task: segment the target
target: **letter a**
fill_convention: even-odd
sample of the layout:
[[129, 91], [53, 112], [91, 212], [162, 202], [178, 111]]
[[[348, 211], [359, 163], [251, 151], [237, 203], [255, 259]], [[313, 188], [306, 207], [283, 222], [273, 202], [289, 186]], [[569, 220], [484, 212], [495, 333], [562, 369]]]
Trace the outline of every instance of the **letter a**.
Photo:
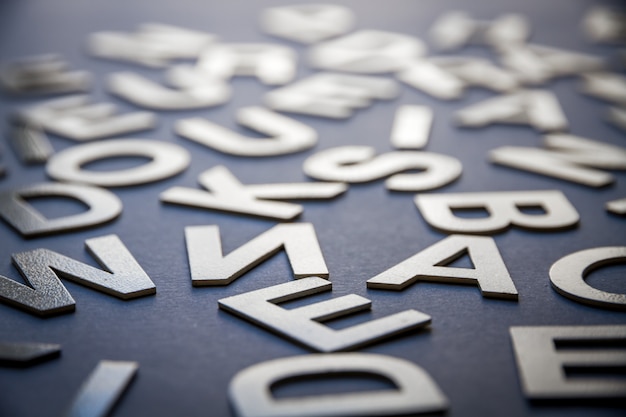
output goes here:
[[[368, 288], [401, 290], [415, 282], [420, 281], [448, 282], [452, 283], [469, 284], [477, 283], [484, 297], [507, 298], [517, 299], [517, 291], [493, 239], [489, 237], [452, 235], [422, 251], [367, 281]], [[449, 262], [462, 256], [466, 251], [476, 268], [459, 268], [444, 266]]]

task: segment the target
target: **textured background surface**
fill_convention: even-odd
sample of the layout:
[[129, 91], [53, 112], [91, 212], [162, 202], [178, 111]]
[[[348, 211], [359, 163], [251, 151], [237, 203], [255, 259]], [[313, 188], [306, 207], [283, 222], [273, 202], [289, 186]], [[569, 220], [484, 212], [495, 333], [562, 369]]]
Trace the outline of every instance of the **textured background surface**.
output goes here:
[[[398, 100], [377, 103], [343, 122], [296, 115], [319, 132], [320, 142], [314, 149], [295, 155], [255, 159], [226, 156], [173, 135], [172, 126], [180, 117], [199, 116], [233, 128], [236, 108], [260, 104], [268, 88], [253, 78], [235, 78], [232, 100], [221, 107], [187, 112], [159, 112], [159, 128], [133, 136], [178, 143], [193, 153], [191, 166], [179, 176], [153, 184], [114, 190], [124, 203], [123, 216], [108, 225], [80, 232], [25, 240], [4, 223], [0, 224], [0, 274], [20, 280], [10, 261], [11, 253], [43, 247], [94, 265], [84, 247], [83, 240], [115, 232], [157, 285], [157, 295], [127, 302], [63, 281], [77, 302], [75, 314], [43, 319], [0, 304], [0, 340], [62, 343], [62, 358], [27, 369], [0, 368], [0, 416], [60, 416], [99, 359], [134, 360], [141, 364], [137, 378], [113, 414], [117, 416], [230, 416], [226, 393], [229, 380], [243, 368], [269, 359], [309, 353], [306, 349], [217, 309], [217, 299], [291, 280], [291, 272], [284, 252], [224, 288], [192, 288], [183, 236], [184, 226], [219, 224], [225, 254], [273, 226], [276, 222], [160, 204], [157, 194], [173, 185], [195, 187], [198, 173], [218, 164], [226, 165], [244, 184], [307, 180], [301, 169], [302, 162], [316, 151], [340, 145], [371, 145], [381, 152], [392, 150], [388, 139], [395, 109], [400, 104], [427, 104], [435, 109], [435, 123], [427, 150], [451, 155], [463, 161], [464, 173], [458, 181], [434, 193], [456, 192], [561, 189], [581, 214], [578, 228], [559, 233], [538, 233], [512, 229], [494, 237], [520, 294], [518, 302], [483, 299], [477, 287], [420, 283], [400, 292], [366, 290], [365, 281], [446, 236], [429, 228], [413, 204], [413, 194], [386, 192], [382, 181], [351, 187], [345, 195], [333, 201], [308, 203], [299, 221], [313, 223], [333, 281], [333, 297], [356, 292], [373, 300], [372, 313], [342, 321], [346, 325], [412, 308], [431, 315], [434, 321], [429, 331], [417, 332], [359, 350], [405, 358], [425, 368], [450, 399], [449, 416], [544, 416], [623, 415], [624, 408], [593, 405], [533, 405], [522, 396], [507, 328], [516, 325], [626, 324], [626, 314], [584, 306], [564, 298], [551, 289], [547, 270], [560, 257], [585, 248], [626, 244], [626, 219], [605, 213], [604, 202], [626, 196], [626, 176], [618, 172], [616, 185], [597, 190], [557, 180], [490, 165], [486, 160], [488, 150], [505, 145], [540, 145], [541, 136], [528, 127], [494, 126], [478, 130], [460, 130], [450, 124], [453, 111], [492, 95], [483, 89], [472, 89], [458, 102], [441, 102], [404, 86]], [[46, 52], [58, 52], [76, 68], [92, 71], [96, 80], [91, 96], [97, 101], [111, 101], [124, 112], [135, 108], [105, 93], [106, 74], [129, 69], [160, 80], [163, 72], [89, 57], [84, 51], [87, 34], [102, 30], [132, 31], [141, 22], [161, 22], [216, 33], [226, 42], [275, 42], [295, 47], [301, 59], [299, 77], [312, 73], [304, 61], [305, 47], [263, 35], [256, 22], [262, 8], [286, 2], [260, 1], [199, 2], [187, 0], [82, 2], [77, 0], [27, 1], [4, 0], [0, 5], [0, 59], [5, 60]], [[357, 15], [357, 27], [401, 32], [425, 38], [432, 21], [447, 9], [463, 8], [478, 18], [491, 18], [508, 11], [525, 13], [532, 21], [534, 42], [613, 58], [616, 48], [588, 44], [578, 24], [592, 1], [345, 1]], [[624, 133], [602, 121], [607, 104], [577, 92], [578, 79], [568, 78], [553, 81], [546, 87], [557, 94], [574, 134], [624, 146]], [[4, 140], [0, 160], [9, 172], [0, 182], [0, 190], [47, 180], [43, 167], [22, 167]], [[613, 266], [591, 274], [590, 283], [606, 290], [624, 292], [626, 266]], [[40, 202], [37, 207], [50, 216], [79, 211], [78, 205]], [[32, 104], [38, 100], [0, 98], [0, 117], [4, 120], [15, 107]], [[284, 395], [320, 389], [314, 385], [285, 388]], [[51, 136], [56, 151], [72, 145], [71, 141]], [[485, 48], [471, 47], [460, 54], [490, 56]], [[98, 168], [106, 170], [124, 163], [113, 161]], [[3, 121], [2, 134], [6, 136], [7, 124]]]

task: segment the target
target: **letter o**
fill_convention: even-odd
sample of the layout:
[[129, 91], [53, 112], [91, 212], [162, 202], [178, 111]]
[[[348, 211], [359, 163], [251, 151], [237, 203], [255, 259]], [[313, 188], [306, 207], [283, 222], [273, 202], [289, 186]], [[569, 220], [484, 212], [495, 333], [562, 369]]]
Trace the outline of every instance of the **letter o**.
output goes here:
[[[51, 158], [46, 167], [48, 175], [55, 180], [69, 182], [81, 183], [105, 187], [120, 187], [137, 185], [162, 180], [178, 174], [188, 167], [190, 160], [189, 153], [183, 148], [177, 145], [159, 141], [142, 139], [118, 139], [91, 143], [75, 146], [58, 153]], [[148, 157], [152, 161], [137, 167], [127, 169], [105, 172], [88, 171], [82, 168], [85, 164], [98, 160], [115, 157], [123, 157], [130, 156]]]

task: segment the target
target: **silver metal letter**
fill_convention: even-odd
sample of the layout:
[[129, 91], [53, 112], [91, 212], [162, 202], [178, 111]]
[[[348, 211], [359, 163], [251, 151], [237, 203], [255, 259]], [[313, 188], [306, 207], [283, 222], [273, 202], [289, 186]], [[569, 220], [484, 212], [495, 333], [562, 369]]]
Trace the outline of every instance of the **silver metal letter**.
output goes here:
[[433, 25], [430, 31], [431, 38], [439, 49], [448, 50], [458, 49], [470, 44], [486, 44], [497, 50], [509, 46], [525, 44], [530, 35], [530, 23], [523, 15], [511, 13], [504, 14], [491, 21], [481, 21], [472, 19], [467, 13], [460, 11], [450, 11], [438, 18]]
[[74, 310], [75, 302], [59, 280], [61, 277], [122, 299], [131, 299], [156, 293], [155, 285], [116, 235], [109, 235], [85, 240], [85, 246], [88, 251], [105, 270], [96, 268], [46, 249], [38, 249], [11, 255], [13, 262], [25, 280], [32, 288], [0, 275], [0, 300], [34, 314], [49, 315]]
[[219, 226], [190, 226], [185, 228], [185, 235], [193, 286], [220, 285], [227, 285], [250, 270], [279, 252], [284, 250], [290, 262], [295, 279], [310, 276], [317, 276], [328, 279], [329, 274], [312, 224], [306, 223], [277, 225], [225, 256], [223, 255], [219, 230]]
[[347, 186], [342, 183], [300, 183], [243, 185], [225, 166], [217, 166], [202, 173], [198, 180], [203, 187], [210, 192], [184, 187], [173, 187], [161, 193], [160, 198], [162, 202], [257, 216], [281, 220], [292, 220], [301, 214], [303, 210], [301, 205], [277, 201], [267, 201], [265, 200], [304, 199], [326, 199], [333, 198], [347, 191]]
[[605, 206], [606, 210], [612, 213], [620, 215], [626, 215], [626, 198], [622, 198], [620, 199], [614, 200], [607, 202]]
[[607, 117], [608, 121], [626, 132], [626, 107], [610, 107]]
[[[517, 291], [493, 239], [488, 237], [452, 235], [429, 247], [367, 281], [367, 288], [401, 290], [414, 283], [420, 281], [467, 284], [477, 284], [483, 296], [496, 298], [517, 299]], [[465, 254], [469, 255], [475, 268], [458, 268], [445, 266], [450, 262]]]
[[[422, 215], [430, 226], [447, 233], [487, 234], [496, 233], [506, 230], [510, 226], [516, 226], [532, 230], [558, 230], [572, 227], [578, 224], [579, 216], [576, 210], [561, 191], [555, 190], [539, 190], [535, 191], [522, 191], [444, 194], [420, 194], [415, 197], [415, 202]], [[453, 209], [486, 209], [489, 215], [483, 218], [462, 218], [455, 215]], [[526, 214], [521, 211], [521, 207], [541, 207], [545, 213], [539, 214]]]
[[626, 105], [626, 77], [617, 73], [605, 72], [593, 72], [591, 73], [580, 74], [583, 81], [581, 88], [583, 93], [605, 100], [618, 104]]
[[525, 90], [488, 99], [457, 111], [456, 119], [460, 126], [467, 127], [483, 127], [494, 123], [523, 124], [529, 125], [540, 131], [562, 131], [568, 127], [568, 122], [555, 95], [547, 90]]
[[40, 164], [45, 163], [54, 152], [54, 150], [47, 136], [40, 128], [24, 123], [18, 123], [12, 130], [10, 138], [11, 145], [21, 161], [25, 164]]
[[397, 71], [405, 67], [415, 59], [426, 53], [426, 46], [421, 40], [415, 37], [397, 33], [374, 30], [360, 30], [336, 39], [320, 43], [312, 47], [308, 56], [310, 64], [315, 68], [331, 70], [371, 74], [392, 72]]
[[16, 343], [6, 342], [0, 342], [0, 366], [6, 365], [13, 366], [28, 366], [60, 356], [61, 346], [57, 344], [35, 343], [28, 343], [20, 342]]
[[15, 94], [54, 94], [86, 91], [90, 88], [91, 76], [87, 71], [68, 71], [68, 65], [60, 56], [49, 54], [25, 58], [19, 61], [5, 65], [0, 70], [0, 86], [9, 92]]
[[[373, 181], [389, 176], [385, 183], [387, 189], [395, 191], [421, 191], [434, 189], [442, 187], [457, 179], [462, 171], [462, 165], [457, 159], [444, 155], [433, 153], [413, 151], [404, 151], [390, 152], [376, 156], [375, 148], [363, 146], [344, 146], [321, 151], [308, 158], [303, 165], [304, 172], [309, 176], [318, 180], [357, 183]], [[404, 170], [423, 170], [419, 173], [397, 174]]]
[[427, 59], [414, 60], [411, 65], [396, 74], [399, 79], [409, 85], [434, 97], [444, 100], [456, 99], [461, 98], [466, 87], [478, 86], [502, 93], [511, 92], [519, 87], [518, 81], [513, 73], [496, 66], [487, 60], [478, 58], [459, 56], [440, 56]]
[[575, 75], [604, 70], [606, 65], [603, 59], [595, 56], [541, 45], [527, 44], [508, 46], [499, 50], [501, 60], [503, 65], [515, 73], [521, 82], [527, 84], [542, 84], [553, 78], [571, 75]]
[[431, 108], [427, 106], [404, 105], [399, 107], [396, 111], [395, 117], [391, 134], [391, 142], [392, 146], [398, 149], [422, 149], [427, 145], [433, 120], [433, 112]]
[[204, 108], [220, 105], [228, 101], [231, 95], [231, 89], [229, 85], [220, 80], [209, 80], [201, 82], [195, 82], [197, 78], [191, 83], [184, 82], [172, 77], [169, 82], [180, 83], [172, 88], [166, 87], [139, 74], [130, 72], [118, 72], [109, 76], [108, 83], [109, 92], [132, 103], [146, 108], [160, 110], [184, 110]]
[[450, 11], [437, 18], [430, 30], [430, 36], [434, 43], [439, 49], [446, 50], [452, 50], [464, 47], [472, 38], [477, 30], [478, 24], [466, 13], [462, 11]]
[[156, 116], [150, 112], [137, 112], [115, 115], [116, 107], [110, 103], [89, 104], [88, 96], [81, 95], [75, 95], [69, 97], [47, 101], [20, 111], [17, 117], [25, 124], [39, 127], [48, 132], [77, 141], [87, 141], [152, 129], [156, 126]]
[[[102, 224], [117, 218], [122, 213], [122, 203], [116, 195], [104, 189], [86, 185], [55, 183], [39, 183], [0, 193], [0, 216], [25, 237], [34, 237], [49, 234], [75, 230]], [[48, 219], [41, 215], [26, 199], [33, 197], [63, 197], [77, 200], [88, 206], [88, 211], [81, 213], [52, 219]]]
[[371, 76], [361, 76], [330, 73], [319, 73], [310, 77], [287, 86], [276, 89], [267, 93], [264, 101], [271, 108], [275, 110], [337, 119], [348, 118], [353, 114], [354, 109], [368, 107], [373, 99], [388, 100], [395, 98], [399, 92], [397, 83], [392, 80]]
[[68, 410], [64, 413], [63, 417], [107, 417], [132, 380], [138, 369], [139, 365], [137, 362], [101, 360], [81, 387]]
[[[231, 381], [229, 388], [229, 397], [238, 417], [349, 417], [411, 415], [444, 411], [448, 406], [448, 401], [431, 377], [423, 369], [411, 362], [401, 359], [383, 355], [358, 353], [336, 353], [332, 354], [314, 354], [276, 359], [251, 366], [238, 373]], [[345, 375], [360, 374], [379, 376], [390, 381], [396, 386], [395, 390], [389, 390], [310, 396], [277, 400], [272, 397], [270, 388], [277, 383], [298, 378], [321, 376], [331, 378]]]
[[587, 370], [626, 367], [626, 350], [613, 348], [599, 349], [589, 349], [585, 351], [584, 347], [579, 347], [575, 350], [560, 350], [557, 343], [570, 342], [573, 346], [577, 343], [592, 342], [600, 343], [626, 340], [626, 326], [621, 325], [613, 326], [551, 326], [511, 327], [510, 331], [520, 378], [525, 395], [532, 399], [605, 399], [609, 398], [622, 399], [626, 396], [626, 382], [617, 378], [584, 377], [568, 378], [565, 372], [567, 368], [583, 368]]
[[94, 56], [101, 58], [128, 62], [154, 68], [163, 68], [171, 64], [174, 59], [196, 59], [205, 48], [218, 40], [214, 35], [207, 33], [174, 26], [155, 23], [141, 24], [135, 33], [115, 32], [108, 31], [104, 32], [97, 32], [90, 35], [88, 43], [89, 52]]
[[289, 154], [306, 150], [314, 146], [317, 142], [317, 134], [314, 129], [298, 121], [261, 107], [244, 107], [237, 110], [237, 120], [240, 125], [271, 136], [267, 139], [250, 138], [202, 118], [183, 119], [178, 121], [175, 126], [176, 133], [186, 138], [203, 145], [231, 155], [259, 157]]
[[595, 141], [572, 135], [558, 134], [544, 136], [544, 146], [549, 149], [541, 149], [526, 147], [500, 147], [489, 152], [489, 160], [493, 163], [519, 169], [533, 172], [566, 180], [592, 187], [600, 187], [608, 185], [614, 181], [613, 175], [592, 168], [597, 168], [626, 170], [626, 149], [605, 143]]
[[[185, 170], [190, 162], [189, 153], [181, 146], [161, 141], [142, 139], [116, 139], [79, 145], [64, 150], [54, 155], [48, 162], [46, 169], [49, 176], [59, 181], [65, 181], [83, 183], [107, 187], [122, 187], [143, 184], [162, 180], [173, 176]], [[98, 160], [125, 156], [135, 156], [151, 158], [151, 161], [138, 167], [114, 171], [100, 172], [83, 169], [83, 165]]]
[[603, 266], [626, 261], [626, 247], [602, 247], [589, 249], [576, 252], [563, 257], [553, 264], [550, 270], [550, 279], [553, 287], [559, 294], [578, 302], [598, 307], [626, 310], [626, 294], [609, 293], [592, 287], [585, 281], [585, 277], [591, 272]]
[[343, 6], [327, 4], [301, 4], [276, 7], [265, 9], [261, 15], [260, 20], [261, 27], [266, 33], [283, 38], [303, 43], [310, 44], [348, 32], [354, 26], [354, 13], [348, 8]]
[[430, 316], [414, 310], [408, 310], [389, 316], [340, 330], [334, 330], [321, 323], [325, 321], [371, 308], [371, 300], [353, 294], [288, 310], [276, 305], [279, 303], [331, 290], [331, 282], [317, 277], [309, 277], [298, 280], [218, 300], [220, 308], [318, 351], [325, 352], [332, 352], [352, 349], [428, 325], [431, 320]]
[[396, 73], [396, 77], [401, 81], [416, 89], [439, 99], [446, 100], [458, 99], [462, 96], [467, 85], [464, 81], [438, 66], [429, 60], [425, 59], [419, 59], [412, 62], [412, 63]]
[[281, 85], [292, 81], [296, 74], [297, 67], [296, 54], [293, 49], [277, 44], [255, 43], [235, 43], [231, 44], [219, 44], [206, 48], [199, 58], [195, 68], [197, 72], [209, 79], [219, 79], [227, 81], [234, 76], [255, 76], [266, 85]]
[[604, 43], [614, 43], [618, 44], [626, 41], [626, 14], [610, 8], [602, 6], [595, 6], [587, 12], [583, 20], [583, 27], [588, 36], [595, 42]]

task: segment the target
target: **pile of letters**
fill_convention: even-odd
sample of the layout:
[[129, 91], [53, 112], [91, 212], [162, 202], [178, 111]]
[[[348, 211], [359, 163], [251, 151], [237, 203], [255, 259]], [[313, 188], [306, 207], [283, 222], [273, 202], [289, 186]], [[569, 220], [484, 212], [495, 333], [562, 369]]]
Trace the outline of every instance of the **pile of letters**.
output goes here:
[[[136, 186], [171, 178], [187, 169], [194, 155], [176, 143], [150, 139], [113, 138], [156, 128], [159, 112], [211, 108], [228, 102], [233, 96], [231, 77], [254, 77], [271, 88], [262, 98], [263, 106], [240, 107], [233, 116], [238, 124], [263, 136], [248, 136], [202, 117], [182, 117], [175, 122], [174, 134], [220, 153], [238, 157], [261, 158], [309, 151], [318, 144], [318, 131], [293, 115], [345, 120], [377, 101], [394, 101], [403, 86], [440, 100], [458, 100], [475, 86], [492, 91], [494, 96], [458, 110], [451, 122], [462, 128], [480, 128], [497, 123], [526, 125], [543, 135], [543, 147], [505, 146], [492, 149], [486, 157], [490, 163], [596, 188], [616, 182], [609, 170], [626, 170], [626, 148], [567, 132], [569, 123], [558, 99], [544, 84], [559, 77], [579, 77], [580, 92], [607, 102], [606, 121], [626, 131], [626, 77], [603, 58], [530, 42], [531, 25], [523, 15], [507, 14], [482, 22], [463, 12], [447, 12], [431, 24], [431, 41], [440, 55], [428, 54], [426, 43], [411, 35], [377, 30], [357, 29], [354, 12], [343, 6], [314, 4], [269, 8], [259, 17], [262, 31], [288, 43], [226, 43], [211, 33], [163, 24], [143, 24], [128, 32], [95, 32], [88, 39], [88, 53], [93, 57], [127, 63], [129, 70], [110, 74], [105, 82], [107, 93], [146, 110], [119, 113], [112, 102], [93, 102], [87, 94], [94, 82], [90, 73], [74, 69], [59, 55], [41, 55], [6, 64], [0, 70], [0, 84], [9, 96], [65, 95], [18, 108], [10, 116], [10, 148], [24, 165], [42, 165], [52, 181], [9, 188], [1, 183], [12, 175], [0, 165], [0, 218], [24, 239], [96, 227], [116, 220], [125, 208], [111, 188]], [[288, 310], [278, 304], [332, 289], [327, 266], [312, 223], [294, 222], [305, 209], [295, 201], [336, 199], [353, 184], [383, 180], [387, 190], [415, 194], [414, 205], [429, 226], [449, 236], [366, 281], [367, 288], [400, 291], [420, 281], [477, 285], [483, 297], [517, 300], [519, 294], [492, 235], [512, 227], [549, 231], [573, 228], [581, 221], [575, 207], [560, 190], [423, 193], [450, 185], [462, 175], [463, 165], [453, 156], [427, 151], [435, 114], [427, 105], [399, 105], [389, 135], [389, 152], [360, 145], [332, 147], [310, 154], [301, 168], [312, 181], [244, 185], [224, 164], [211, 167], [198, 175], [199, 188], [173, 186], [154, 197], [165, 204], [264, 218], [281, 222], [224, 256], [218, 225], [187, 226], [184, 233], [193, 287], [227, 285], [283, 249], [287, 254], [295, 281], [219, 299], [219, 308], [320, 353], [267, 361], [244, 369], [232, 378], [228, 396], [238, 416], [334, 416], [401, 415], [443, 411], [454, 407], [432, 377], [415, 363], [390, 356], [344, 352], [428, 326], [431, 316], [413, 308], [337, 331], [323, 322], [373, 307], [369, 299], [353, 294]], [[12, 260], [28, 285], [0, 275], [0, 301], [35, 315], [50, 316], [74, 311], [76, 303], [60, 279], [67, 279], [125, 300], [156, 294], [156, 286], [116, 234], [85, 240], [86, 249], [104, 268], [95, 268], [46, 248], [12, 254]], [[528, 399], [625, 398], [624, 380], [571, 380], [563, 373], [563, 367], [626, 367], [624, 349], [595, 354], [563, 353], [556, 348], [557, 341], [626, 340], [626, 325], [598, 326], [512, 326], [510, 333], [523, 392]], [[626, 310], [626, 296], [593, 288], [584, 277], [600, 265], [626, 261], [626, 246], [592, 247], [565, 256], [554, 263], [549, 272], [552, 288], [566, 298], [598, 308]], [[289, 378], [353, 373], [374, 374], [393, 381], [397, 390], [329, 395], [312, 399], [274, 399], [267, 388]], [[137, 362], [101, 361], [81, 389], [67, 415], [106, 415], [138, 369]], [[590, 10], [583, 20], [584, 31], [594, 42], [626, 43], [626, 17], [601, 7]], [[25, 363], [57, 356], [61, 346], [49, 344], [0, 343], [0, 361]], [[72, 198], [87, 206], [84, 212], [48, 220], [27, 201], [43, 197]], [[89, 170], [87, 165], [98, 160], [132, 156], [148, 160], [139, 166], [113, 171]], [[298, 56], [289, 41], [309, 45], [305, 63], [320, 72], [298, 79]], [[461, 54], [466, 45], [482, 45], [493, 53], [495, 60]], [[164, 70], [161, 82], [132, 70], [134, 65]], [[79, 143], [56, 152], [47, 135], [56, 135]], [[626, 214], [625, 198], [606, 202], [606, 210], [617, 216]], [[470, 255], [473, 269], [447, 266], [462, 255]], [[487, 217], [472, 218], [457, 216], [460, 210], [486, 209]]]

